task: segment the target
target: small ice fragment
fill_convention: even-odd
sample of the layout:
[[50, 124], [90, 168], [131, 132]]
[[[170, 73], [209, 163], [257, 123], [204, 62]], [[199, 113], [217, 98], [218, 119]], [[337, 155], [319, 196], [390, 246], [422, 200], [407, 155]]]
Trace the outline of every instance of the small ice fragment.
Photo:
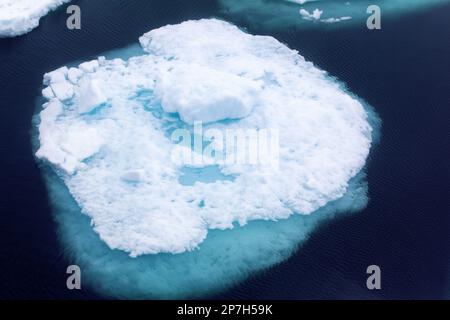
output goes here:
[[44, 74], [44, 78], [43, 83], [46, 85], [48, 85], [52, 83], [62, 82], [66, 81], [67, 71], [68, 73], [68, 68], [66, 67], [62, 67], [60, 68], [55, 70], [51, 72]]
[[42, 92], [43, 97], [47, 99], [48, 100], [49, 100], [55, 97], [55, 96], [52, 89], [50, 88], [52, 87], [47, 87], [43, 89]]
[[80, 113], [85, 113], [89, 112], [100, 105], [106, 103], [107, 99], [99, 87], [99, 79], [92, 79], [82, 86], [80, 91], [80, 95], [77, 106]]
[[91, 60], [93, 61], [85, 62], [79, 65], [79, 68], [83, 71], [89, 73], [94, 72], [99, 66], [98, 60]]
[[83, 74], [84, 73], [80, 70], [76, 68], [70, 68], [68, 71], [68, 80], [74, 84], [77, 84], [79, 79], [80, 79]]
[[51, 83], [50, 86], [53, 92], [58, 99], [62, 101], [68, 100], [72, 98], [74, 94], [73, 87], [68, 81], [63, 81], [65, 82], [61, 82]]

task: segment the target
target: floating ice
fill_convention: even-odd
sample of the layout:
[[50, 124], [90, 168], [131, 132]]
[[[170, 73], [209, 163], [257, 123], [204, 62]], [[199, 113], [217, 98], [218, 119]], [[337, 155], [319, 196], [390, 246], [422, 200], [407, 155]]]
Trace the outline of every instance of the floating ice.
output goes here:
[[[218, 0], [222, 7], [222, 12], [224, 16], [232, 20], [245, 20], [254, 28], [268, 29], [292, 27], [297, 27], [304, 28], [330, 26], [338, 27], [341, 25], [347, 25], [351, 23], [360, 23], [363, 27], [368, 16], [367, 9], [370, 5], [376, 5], [380, 6], [382, 13], [382, 17], [394, 15], [398, 15], [420, 9], [448, 2], [449, 0], [363, 0], [276, 0], [269, 1], [262, 0]], [[322, 23], [313, 23], [318, 21]]]
[[64, 3], [71, 1], [69, 0], [0, 0], [0, 37], [13, 37], [27, 33], [38, 26], [40, 18], [46, 15], [49, 11], [53, 10]]
[[[238, 281], [252, 271], [267, 267], [287, 257], [319, 220], [339, 212], [359, 209], [366, 203], [366, 188], [362, 172], [372, 142], [375, 116], [331, 77], [272, 37], [251, 35], [226, 22], [212, 19], [186, 22], [153, 30], [139, 39], [146, 53], [126, 60], [100, 58], [75, 68], [61, 68], [46, 75], [43, 82], [50, 88], [59, 83], [70, 84], [73, 96], [66, 100], [44, 89], [47, 100], [39, 116], [37, 157], [46, 160], [58, 175], [47, 173], [64, 239], [87, 274], [109, 294], [126, 297], [177, 297], [208, 292]], [[203, 121], [205, 130], [241, 129], [245, 130], [271, 128], [279, 131], [279, 164], [268, 171], [252, 164], [223, 163], [213, 168], [209, 164], [191, 169], [171, 157], [178, 146], [170, 137], [174, 129], [184, 128], [194, 135], [195, 121]], [[79, 209], [89, 218], [90, 222], [79, 214]]]
[[90, 79], [83, 83], [80, 88], [80, 93], [77, 99], [76, 104], [78, 113], [86, 113], [91, 111], [97, 107], [107, 102], [107, 99], [100, 88], [101, 84], [101, 80], [97, 79]]
[[261, 85], [257, 80], [239, 76], [232, 73], [189, 63], [184, 66], [180, 64], [175, 68], [160, 75], [160, 78], [155, 87], [155, 96], [160, 99], [163, 110], [170, 113], [178, 113], [181, 119], [189, 124], [193, 124], [195, 120], [200, 120], [205, 123], [228, 119], [233, 119], [242, 118], [248, 116], [253, 109], [258, 103], [258, 98], [260, 94]]
[[299, 12], [303, 19], [308, 20], [319, 20], [323, 13], [324, 12], [318, 9], [317, 8], [312, 11], [312, 13], [311, 13], [306, 10], [302, 8]]
[[[286, 218], [294, 213], [309, 214], [327, 203], [344, 196], [349, 182], [363, 167], [371, 144], [371, 129], [363, 106], [323, 73], [292, 50], [270, 37], [252, 36], [227, 23], [216, 20], [188, 21], [154, 30], [143, 36], [140, 41], [149, 54], [126, 61], [101, 59], [81, 64], [82, 75], [75, 86], [67, 80], [68, 68], [61, 68], [46, 75], [44, 80], [56, 94], [44, 107], [41, 117], [38, 157], [46, 159], [63, 171], [61, 176], [85, 214], [91, 217], [94, 229], [111, 248], [124, 250], [135, 256], [143, 254], [165, 252], [179, 253], [196, 248], [206, 238], [207, 230], [232, 228], [235, 221], [243, 225], [254, 219], [273, 220]], [[175, 146], [164, 132], [164, 125], [184, 126], [173, 119], [163, 120], [153, 112], [161, 107], [164, 112], [178, 112], [180, 118], [188, 124], [198, 121], [210, 122], [208, 129], [236, 128], [241, 129], [271, 128], [280, 131], [280, 167], [263, 174], [258, 167], [251, 165], [221, 164], [221, 173], [237, 177], [232, 181], [219, 180], [209, 184], [198, 182], [190, 187], [179, 183], [182, 165], [170, 160]], [[128, 178], [135, 170], [140, 170], [139, 178]], [[217, 120], [238, 119], [229, 125]], [[139, 98], [139, 92], [148, 92], [148, 98]], [[127, 180], [137, 180], [138, 184], [128, 185]]]
[[337, 23], [343, 21], [351, 20], [353, 18], [349, 16], [343, 16], [341, 17], [337, 17], [339, 18], [333, 17], [325, 19], [322, 19], [321, 22], [328, 23]]

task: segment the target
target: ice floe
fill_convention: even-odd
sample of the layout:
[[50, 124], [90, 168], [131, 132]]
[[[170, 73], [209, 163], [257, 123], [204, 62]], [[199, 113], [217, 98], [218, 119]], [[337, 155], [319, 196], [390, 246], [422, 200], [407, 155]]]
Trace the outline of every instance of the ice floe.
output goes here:
[[[294, 214], [310, 214], [329, 203], [343, 197], [348, 190], [349, 181], [363, 169], [372, 141], [372, 128], [362, 102], [347, 92], [344, 87], [291, 49], [269, 36], [253, 36], [226, 22], [210, 19], [165, 26], [145, 34], [140, 40], [146, 54], [125, 60], [101, 58], [81, 64], [78, 68], [60, 68], [44, 76], [46, 102], [40, 115], [38, 157], [46, 160], [54, 167], [83, 212], [91, 218], [94, 230], [111, 249], [120, 249], [134, 256], [166, 252], [177, 253], [194, 250], [206, 239], [209, 229], [229, 229], [253, 220], [283, 220]], [[206, 129], [276, 129], [279, 133], [279, 165], [269, 170], [245, 163], [222, 163], [219, 167], [221, 174], [234, 179], [221, 179], [210, 182], [194, 181], [190, 186], [179, 182], [185, 164], [171, 160], [177, 144], [169, 138], [173, 129], [184, 128], [194, 134], [192, 124], [200, 120]]]
[[224, 17], [232, 21], [245, 21], [254, 30], [262, 29], [266, 30], [282, 29], [288, 27], [311, 28], [338, 28], [342, 26], [359, 23], [364, 27], [366, 21], [369, 16], [366, 9], [371, 5], [376, 5], [380, 7], [383, 18], [406, 14], [418, 10], [423, 9], [448, 2], [449, 0], [372, 0], [275, 0], [271, 1], [261, 0], [218, 0], [222, 8], [222, 13]]
[[0, 37], [13, 37], [27, 33], [38, 26], [40, 18], [46, 15], [50, 11], [71, 0], [0, 0]]

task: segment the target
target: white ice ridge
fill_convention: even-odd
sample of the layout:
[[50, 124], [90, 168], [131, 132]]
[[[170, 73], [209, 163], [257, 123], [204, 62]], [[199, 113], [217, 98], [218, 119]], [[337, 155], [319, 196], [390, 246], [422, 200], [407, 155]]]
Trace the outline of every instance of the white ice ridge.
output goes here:
[[299, 10], [300, 15], [306, 20], [319, 20], [323, 13], [324, 12], [318, 9], [317, 8], [312, 11], [312, 13], [311, 13], [306, 10], [302, 8], [302, 9]]
[[40, 18], [46, 15], [50, 11], [71, 0], [0, 0], [0, 37], [13, 37], [27, 33], [38, 26]]
[[[140, 38], [141, 45], [147, 53], [127, 60], [100, 58], [73, 68], [63, 67], [45, 75], [43, 95], [48, 99], [40, 115], [38, 157], [46, 160], [54, 166], [83, 212], [91, 218], [94, 229], [110, 248], [124, 250], [132, 256], [163, 252], [179, 253], [197, 248], [206, 238], [208, 229], [225, 229], [257, 219], [270, 220], [284, 219], [295, 213], [308, 214], [343, 196], [347, 190], [349, 180], [363, 168], [371, 145], [371, 128], [363, 105], [330, 76], [272, 37], [251, 35], [226, 22], [210, 19], [170, 25], [151, 31]], [[219, 130], [269, 128], [279, 131], [279, 166], [268, 172], [255, 165], [221, 164], [221, 173], [235, 177], [206, 183], [197, 180], [191, 185], [180, 184], [182, 164], [172, 161], [171, 154], [177, 145], [169, 139], [168, 128], [189, 127], [197, 119], [206, 123], [205, 127]]]

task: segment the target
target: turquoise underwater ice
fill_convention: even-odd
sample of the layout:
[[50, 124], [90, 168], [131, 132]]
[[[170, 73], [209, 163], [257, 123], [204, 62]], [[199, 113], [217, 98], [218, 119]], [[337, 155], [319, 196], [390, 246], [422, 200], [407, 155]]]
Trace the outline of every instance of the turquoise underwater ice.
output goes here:
[[[346, 26], [352, 26], [356, 24], [365, 26], [365, 22], [368, 17], [367, 8], [372, 5], [378, 5], [381, 11], [382, 18], [396, 16], [410, 13], [414, 11], [421, 10], [448, 2], [448, 0], [269, 0], [248, 0], [244, 1], [240, 0], [219, 0], [221, 6], [222, 16], [233, 21], [242, 21], [251, 25], [253, 29], [274, 30], [278, 30], [291, 27], [306, 28], [340, 28]], [[322, 12], [319, 19], [305, 19], [299, 12], [301, 9], [306, 10], [310, 15], [316, 9]]]
[[[242, 227], [236, 225], [232, 230], [211, 230], [207, 238], [196, 251], [179, 254], [162, 253], [155, 255], [146, 255], [132, 258], [126, 253], [119, 250], [111, 250], [91, 228], [90, 218], [80, 213], [80, 208], [56, 173], [46, 164], [40, 163], [47, 186], [60, 240], [65, 250], [67, 262], [81, 266], [83, 283], [104, 295], [117, 298], [156, 299], [185, 298], [203, 297], [227, 288], [244, 280], [253, 273], [275, 265], [286, 259], [297, 250], [321, 221], [361, 210], [368, 204], [368, 186], [364, 170], [350, 181], [347, 193], [340, 199], [328, 204], [310, 215], [294, 215], [285, 220], [275, 221], [253, 221]], [[369, 119], [373, 129], [374, 142], [377, 142], [381, 123], [376, 114], [368, 108]], [[33, 121], [38, 121], [37, 115]], [[34, 137], [36, 147], [36, 135]]]
[[[364, 209], [368, 200], [368, 186], [364, 169], [350, 181], [347, 193], [341, 198], [326, 205], [310, 215], [294, 215], [287, 219], [278, 221], [252, 221], [244, 226], [235, 225], [234, 229], [220, 230], [210, 230], [206, 239], [196, 250], [179, 254], [164, 253], [145, 255], [133, 258], [123, 251], [110, 249], [92, 229], [90, 218], [80, 213], [80, 208], [60, 178], [47, 163], [39, 162], [47, 185], [59, 236], [69, 263], [81, 266], [83, 284], [109, 297], [142, 299], [147, 298], [163, 299], [204, 297], [227, 288], [244, 280], [251, 274], [275, 265], [286, 259], [297, 250], [321, 221]], [[381, 121], [371, 107], [363, 103], [367, 112], [373, 135], [372, 139], [375, 144], [378, 140]], [[107, 58], [121, 57], [125, 59], [143, 53], [137, 45], [105, 54]], [[36, 152], [38, 146], [38, 127], [40, 106], [34, 120], [33, 144]], [[212, 170], [211, 175], [217, 174]]]

